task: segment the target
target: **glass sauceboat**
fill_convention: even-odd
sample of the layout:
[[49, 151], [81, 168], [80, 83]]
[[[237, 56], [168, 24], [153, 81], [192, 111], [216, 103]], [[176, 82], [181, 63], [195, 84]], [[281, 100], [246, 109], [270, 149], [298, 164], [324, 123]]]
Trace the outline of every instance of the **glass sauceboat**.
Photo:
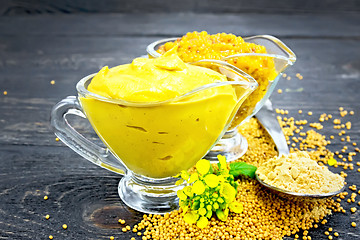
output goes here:
[[[260, 35], [243, 38], [245, 42], [253, 43], [264, 46], [267, 52], [266, 54], [258, 53], [244, 53], [232, 55], [221, 59], [228, 62], [236, 59], [240, 61], [251, 58], [255, 59], [258, 58], [268, 58], [274, 61], [275, 70], [277, 74], [273, 79], [269, 81], [266, 87], [266, 92], [260, 100], [250, 106], [241, 106], [236, 117], [224, 135], [212, 149], [207, 154], [205, 158], [215, 162], [218, 154], [225, 155], [228, 161], [233, 161], [244, 155], [248, 148], [248, 144], [246, 140], [238, 131], [238, 126], [255, 115], [260, 110], [275, 88], [282, 74], [286, 68], [294, 64], [296, 60], [296, 57], [292, 50], [286, 46], [283, 42], [275, 37], [268, 35]], [[166, 38], [149, 44], [146, 49], [149, 56], [155, 58], [161, 56], [161, 54], [157, 52], [160, 46], [170, 41], [175, 41], [179, 38]], [[257, 92], [253, 92], [246, 101], [248, 101]]]
[[[227, 77], [228, 81], [209, 84], [200, 87], [180, 96], [160, 102], [132, 102], [107, 98], [88, 91], [87, 87], [95, 74], [90, 75], [80, 80], [76, 86], [78, 97], [71, 96], [64, 99], [54, 106], [51, 113], [51, 124], [56, 136], [73, 150], [86, 159], [97, 165], [124, 176], [119, 183], [118, 190], [119, 195], [125, 204], [134, 209], [142, 212], [154, 214], [163, 214], [178, 208], [177, 190], [184, 187], [175, 185], [177, 178], [173, 177], [182, 171], [189, 169], [209, 151], [224, 134], [241, 104], [258, 85], [252, 77], [228, 63], [214, 60], [204, 60], [192, 64], [200, 66], [215, 68]], [[88, 119], [97, 134], [107, 148], [103, 148], [88, 140], [74, 129], [67, 120], [67, 115], [75, 115]]]

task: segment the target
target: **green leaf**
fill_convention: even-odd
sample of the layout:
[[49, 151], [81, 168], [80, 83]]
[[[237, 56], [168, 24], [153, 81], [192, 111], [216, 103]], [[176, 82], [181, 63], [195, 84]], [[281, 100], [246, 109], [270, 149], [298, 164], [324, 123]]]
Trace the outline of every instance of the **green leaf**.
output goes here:
[[203, 228], [207, 226], [209, 221], [208, 220], [206, 217], [199, 217], [201, 218], [197, 221], [197, 225], [199, 228]]
[[199, 160], [196, 164], [196, 168], [198, 172], [202, 175], [204, 175], [208, 173], [210, 169], [210, 161], [208, 160], [203, 159]]
[[239, 176], [240, 175], [244, 175], [253, 178], [255, 177], [255, 173], [257, 169], [258, 168], [250, 164], [248, 164], [244, 162], [236, 162], [230, 164], [230, 171], [229, 173], [235, 177]]

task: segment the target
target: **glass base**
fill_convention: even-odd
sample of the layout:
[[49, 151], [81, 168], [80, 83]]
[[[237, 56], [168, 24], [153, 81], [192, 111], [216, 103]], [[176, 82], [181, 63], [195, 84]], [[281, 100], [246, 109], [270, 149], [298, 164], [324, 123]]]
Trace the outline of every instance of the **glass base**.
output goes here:
[[178, 179], [174, 178], [154, 179], [141, 176], [135, 174], [130, 172], [125, 176], [123, 177], [119, 183], [118, 190], [119, 195], [122, 200], [125, 204], [131, 208], [144, 213], [153, 214], [164, 214], [172, 211], [178, 209], [178, 202], [177, 191], [183, 188], [185, 186], [183, 184], [176, 186], [175, 183]]
[[236, 160], [245, 154], [248, 148], [248, 144], [246, 138], [241, 135], [238, 131], [236, 127], [234, 129], [227, 131], [224, 135], [212, 149], [205, 155], [204, 159], [210, 160], [211, 163], [216, 163], [218, 162], [217, 155], [222, 155], [226, 157], [228, 163], [229, 162], [234, 161]]

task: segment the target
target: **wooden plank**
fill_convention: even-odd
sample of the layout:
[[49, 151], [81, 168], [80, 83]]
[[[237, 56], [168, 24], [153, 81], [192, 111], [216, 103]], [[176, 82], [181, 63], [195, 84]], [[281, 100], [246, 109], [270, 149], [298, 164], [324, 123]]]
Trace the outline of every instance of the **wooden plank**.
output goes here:
[[228, 32], [243, 36], [247, 36], [261, 34], [268, 34], [280, 37], [326, 37], [337, 38], [354, 37], [359, 38], [360, 34], [360, 15], [355, 13], [309, 14], [297, 14], [293, 13], [288, 15], [278, 14], [259, 14], [253, 13], [231, 14], [210, 14], [178, 13], [174, 14], [164, 13], [138, 13], [136, 14], [107, 14], [85, 15], [65, 15], [55, 16], [51, 15], [6, 17], [2, 17], [0, 23], [1, 35], [19, 35], [28, 37], [35, 35], [40, 35], [44, 37], [51, 35], [61, 36], [68, 35], [74, 35], [86, 37], [97, 36], [117, 36], [122, 37], [126, 36], [161, 37], [168, 37], [181, 36], [190, 31], [200, 31], [204, 30], [211, 33], [224, 32]]
[[[346, 130], [352, 141], [360, 143], [360, 115], [358, 90], [360, 86], [360, 49], [357, 16], [349, 14], [338, 19], [326, 15], [314, 16], [314, 19], [306, 20], [306, 15], [289, 16], [289, 21], [284, 22], [280, 15], [269, 15], [265, 16], [246, 14], [241, 16], [204, 14], [201, 21], [193, 14], [164, 14], [158, 20], [155, 14], [124, 15], [15, 17], [4, 17], [0, 23], [0, 133], [0, 209], [0, 239], [47, 239], [50, 234], [56, 239], [108, 239], [111, 235], [119, 239], [129, 239], [133, 234], [122, 232], [116, 219], [124, 217], [131, 226], [138, 222], [142, 215], [126, 207], [118, 198], [117, 187], [120, 176], [102, 169], [83, 159], [60, 142], [56, 142], [49, 125], [49, 117], [52, 106], [67, 95], [75, 95], [75, 83], [85, 75], [96, 71], [103, 65], [113, 66], [131, 61], [134, 57], [144, 54], [145, 46], [150, 42], [163, 37], [184, 34], [189, 26], [206, 28], [209, 32], [226, 31], [246, 31], [251, 35], [268, 31], [276, 33], [296, 52], [299, 61], [286, 72], [293, 78], [289, 81], [282, 78], [278, 87], [283, 90], [283, 94], [273, 93], [274, 107], [290, 110], [287, 116], [317, 122], [320, 114], [324, 112], [339, 118], [338, 107], [356, 111], [354, 115], [347, 115], [342, 121], [352, 121], [352, 130]], [[343, 240], [358, 238], [357, 229], [349, 226], [351, 221], [359, 222], [359, 215], [348, 212], [328, 217], [328, 224], [309, 231], [313, 239], [322, 239], [329, 225], [339, 232]], [[334, 129], [331, 121], [327, 121], [319, 132], [327, 136], [332, 135], [336, 136], [329, 148], [333, 152], [347, 145], [352, 152], [354, 148], [350, 143], [340, 141], [339, 130]], [[73, 125], [93, 141], [97, 138], [85, 120], [69, 119]], [[358, 171], [348, 171], [348, 185], [358, 184]], [[299, 72], [305, 77], [300, 81], [294, 75]], [[65, 222], [68, 226], [67, 231], [61, 228]], [[8, 96], [1, 95], [4, 90], [8, 90]], [[126, 24], [126, 20], [133, 20], [134, 24]], [[47, 201], [42, 200], [44, 195], [50, 196]], [[45, 214], [50, 214], [49, 221], [44, 218]], [[304, 113], [299, 115], [297, 109], [302, 109]], [[336, 173], [344, 169], [333, 168]], [[208, 24], [217, 19], [217, 23], [213, 25]], [[357, 154], [354, 158], [354, 163], [359, 159]], [[49, 83], [55, 79], [55, 86]], [[306, 114], [312, 110], [312, 117]], [[272, 18], [277, 20], [271, 23]]]
[[261, 12], [265, 13], [282, 12], [327, 12], [350, 11], [360, 11], [360, 6], [356, 0], [340, 1], [342, 0], [322, 1], [300, 0], [286, 2], [279, 0], [268, 1], [262, 0], [258, 1], [242, 0], [228, 0], [224, 1], [206, 0], [197, 1], [183, 0], [180, 4], [173, 1], [155, 0], [151, 1], [141, 0], [136, 1], [126, 0], [113, 0], [93, 1], [75, 0], [71, 1], [61, 0], [52, 0], [51, 2], [39, 0], [34, 0], [30, 2], [23, 0], [3, 0], [0, 9], [0, 14], [5, 15], [34, 14], [52, 14], [87, 13], [112, 12], [135, 13], [140, 12], [142, 13], [153, 12], [214, 12], [218, 13], [229, 12], [241, 13], [248, 12]]
[[[54, 137], [49, 127], [49, 117], [52, 106], [66, 96], [76, 94], [75, 86], [77, 81], [89, 73], [96, 72], [103, 64], [113, 66], [131, 61], [132, 57], [143, 54], [146, 44], [155, 39], [135, 38], [100, 37], [84, 38], [71, 38], [71, 44], [67, 46], [68, 38], [49, 37], [44, 39], [32, 37], [34, 44], [31, 48], [22, 41], [16, 41], [14, 37], [6, 37], [1, 40], [5, 47], [0, 53], [2, 75], [0, 79], [0, 91], [7, 90], [9, 95], [0, 97], [0, 121], [4, 124], [0, 124], [0, 129], [3, 133], [0, 137], [0, 143], [9, 144], [54, 145]], [[360, 46], [356, 40], [331, 40], [290, 39], [286, 41], [297, 54], [298, 60], [295, 65], [287, 71], [292, 80], [281, 79], [278, 88], [283, 89], [283, 94], [273, 93], [274, 107], [285, 108], [295, 113], [300, 108], [305, 111], [314, 111], [314, 118], [324, 112], [334, 114], [340, 106], [353, 110], [358, 114], [358, 103], [360, 99], [358, 94], [360, 73], [358, 67], [360, 54], [352, 54], [360, 51]], [[298, 80], [294, 75], [299, 72], [305, 77], [302, 81]], [[359, 127], [355, 120], [353, 131], [359, 131]], [[82, 131], [86, 124], [77, 123]], [[50, 84], [50, 80], [55, 80], [55, 85]], [[339, 92], [328, 89], [342, 89]], [[37, 51], [42, 51], [42, 55], [38, 56]], [[135, 48], [127, 48], [130, 43]], [[96, 49], [91, 52], [87, 49]], [[25, 49], [31, 49], [28, 53]], [[55, 48], [54, 52], [50, 51]]]

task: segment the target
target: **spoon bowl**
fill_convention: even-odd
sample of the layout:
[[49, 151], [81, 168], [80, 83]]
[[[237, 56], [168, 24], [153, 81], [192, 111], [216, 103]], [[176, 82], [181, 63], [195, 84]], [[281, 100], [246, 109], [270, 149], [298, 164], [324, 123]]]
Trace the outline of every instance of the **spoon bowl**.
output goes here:
[[275, 194], [281, 197], [289, 200], [298, 201], [317, 201], [315, 200], [330, 198], [340, 193], [345, 190], [345, 184], [340, 190], [333, 192], [318, 194], [307, 194], [294, 192], [279, 188], [268, 184], [261, 180], [257, 173], [255, 173], [256, 180], [266, 189]]

